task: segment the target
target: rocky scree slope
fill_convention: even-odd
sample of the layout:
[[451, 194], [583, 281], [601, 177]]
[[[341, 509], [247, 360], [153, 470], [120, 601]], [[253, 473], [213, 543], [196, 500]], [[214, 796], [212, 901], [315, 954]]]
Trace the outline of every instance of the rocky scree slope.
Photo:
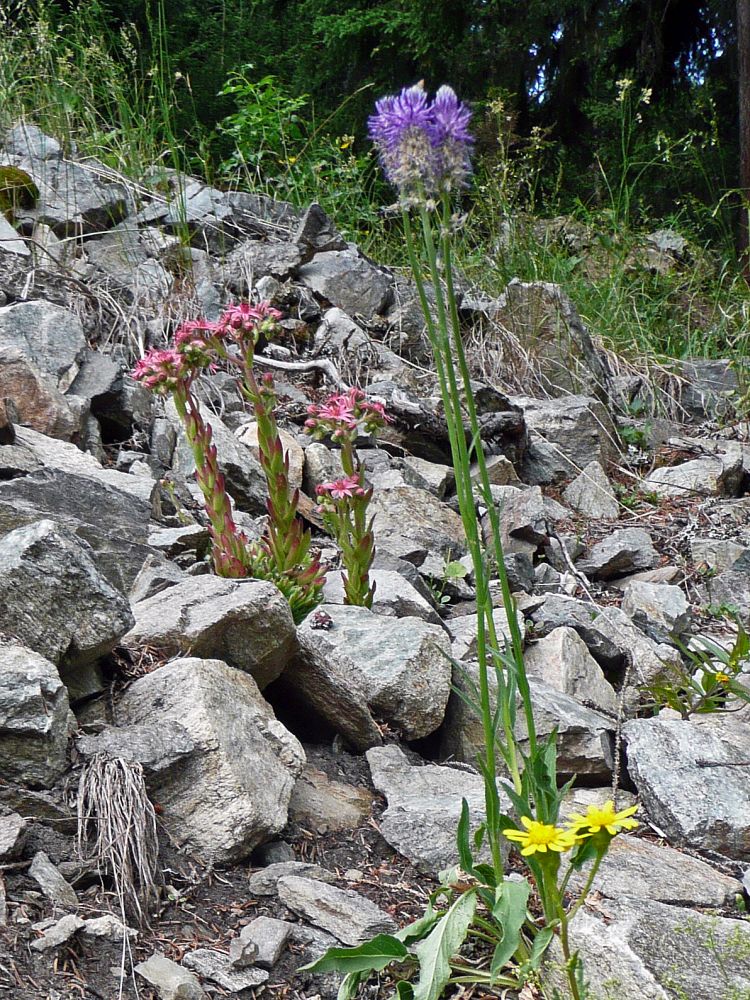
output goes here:
[[[414, 287], [343, 240], [317, 204], [302, 212], [260, 196], [214, 189], [173, 173], [129, 187], [94, 161], [77, 159], [31, 125], [18, 125], [2, 139], [0, 162], [28, 172], [40, 197], [0, 224], [0, 985], [22, 1000], [28, 997], [335, 997], [336, 978], [294, 972], [333, 943], [353, 944], [403, 921], [420, 906], [437, 871], [457, 861], [453, 833], [463, 797], [481, 822], [482, 782], [473, 767], [481, 730], [456, 690], [476, 672], [471, 573], [445, 578], [445, 564], [466, 557], [439, 400]], [[644, 687], [684, 665], [679, 646], [699, 633], [731, 645], [731, 626], [705, 609], [730, 604], [750, 620], [750, 448], [742, 424], [720, 430], [711, 420], [723, 386], [714, 369], [693, 366], [683, 425], [654, 420], [640, 429], [658, 460], [643, 468], [644, 451], [622, 446], [618, 400], [637, 390], [610, 367], [559, 287], [515, 282], [499, 300], [462, 293], [465, 325], [521, 337], [533, 324], [538, 342], [536, 396], [477, 383], [476, 392], [541, 731], [559, 730], [560, 774], [580, 778], [566, 808], [617, 798], [641, 804], [641, 831], [618, 838], [573, 929], [596, 998], [731, 998], [750, 991], [750, 925], [743, 916], [750, 886], [750, 708], [690, 717], [652, 706]], [[230, 298], [268, 298], [285, 313], [284, 338], [258, 356], [276, 375], [293, 477], [308, 497], [339, 468], [336, 452], [300, 433], [307, 406], [340, 380], [356, 382], [385, 403], [395, 420], [376, 446], [363, 440], [359, 451], [374, 487], [377, 593], [372, 611], [345, 606], [336, 550], [321, 530], [311, 500], [304, 508], [329, 566], [322, 631], [311, 617], [296, 629], [281, 594], [268, 581], [219, 579], [209, 573], [207, 529], [187, 444], [174, 412], [127, 377], [132, 360], [147, 345], [164, 345], [176, 321], [199, 313], [214, 319]], [[106, 758], [140, 764], [160, 821], [160, 893], [150, 927], [123, 924], [111, 871], [96, 872], [74, 847], [76, 784], [83, 767]], [[242, 528], [255, 537], [261, 530], [266, 489], [254, 447], [253, 424], [228, 378], [217, 371], [199, 387]]]

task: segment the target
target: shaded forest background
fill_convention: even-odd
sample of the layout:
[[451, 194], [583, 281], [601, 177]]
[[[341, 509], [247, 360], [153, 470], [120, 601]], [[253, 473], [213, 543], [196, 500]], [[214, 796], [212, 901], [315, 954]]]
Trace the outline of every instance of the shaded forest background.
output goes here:
[[[596, 328], [598, 320], [619, 341], [678, 354], [746, 351], [747, 291], [734, 280], [742, 275], [743, 197], [740, 113], [742, 36], [750, 35], [750, 0], [455, 0], [6, 0], [0, 7], [0, 127], [21, 114], [134, 178], [155, 164], [189, 170], [216, 185], [258, 189], [298, 203], [320, 200], [346, 234], [391, 263], [398, 263], [398, 247], [388, 242], [381, 211], [393, 198], [381, 179], [365, 132], [374, 99], [422, 79], [430, 91], [448, 82], [473, 106], [477, 149], [475, 183], [464, 199], [473, 225], [463, 260], [467, 271], [501, 282], [512, 277], [561, 281]], [[564, 213], [594, 227], [607, 255], [609, 286], [590, 291], [602, 275], [567, 249], [523, 242], [517, 225], [512, 248], [497, 235], [522, 216], [547, 218]], [[692, 268], [688, 292], [672, 276], [632, 273], [632, 233], [662, 226], [676, 228], [701, 254], [706, 267]], [[700, 307], [685, 308], [698, 286]], [[623, 280], [612, 300], [614, 274]], [[681, 334], [671, 332], [679, 316]]]

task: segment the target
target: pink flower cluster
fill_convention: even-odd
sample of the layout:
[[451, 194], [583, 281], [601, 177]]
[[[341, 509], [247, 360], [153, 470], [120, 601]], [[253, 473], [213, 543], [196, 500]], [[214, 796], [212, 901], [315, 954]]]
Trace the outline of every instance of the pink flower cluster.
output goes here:
[[260, 333], [271, 337], [283, 315], [266, 301], [256, 305], [241, 303], [227, 307], [215, 323], [203, 318], [183, 322], [174, 333], [173, 349], [149, 351], [135, 366], [131, 376], [156, 393], [165, 394], [175, 391], [179, 385], [188, 386], [199, 370], [212, 366], [219, 360], [228, 358], [224, 344], [234, 341], [241, 345], [249, 336], [253, 347]]
[[318, 438], [329, 436], [335, 441], [354, 440], [362, 432], [369, 434], [374, 432], [390, 421], [381, 402], [367, 400], [364, 392], [357, 388], [351, 388], [345, 392], [332, 395], [322, 405], [312, 404], [306, 408], [309, 416], [305, 423], [305, 431]]
[[141, 359], [137, 363], [131, 374], [134, 379], [141, 382], [148, 388], [157, 394], [163, 395], [174, 392], [180, 385], [185, 385], [192, 376], [185, 357], [177, 350], [151, 350]]
[[319, 498], [330, 497], [337, 501], [348, 497], [363, 496], [367, 493], [362, 486], [358, 475], [353, 475], [333, 481], [321, 484], [316, 487], [316, 493]]

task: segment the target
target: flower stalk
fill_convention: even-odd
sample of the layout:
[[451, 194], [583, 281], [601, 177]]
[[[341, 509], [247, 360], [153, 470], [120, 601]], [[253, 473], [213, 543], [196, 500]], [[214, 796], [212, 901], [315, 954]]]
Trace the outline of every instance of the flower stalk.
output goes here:
[[[274, 412], [277, 400], [270, 374], [257, 381], [253, 371], [254, 350], [260, 337], [271, 339], [282, 315], [265, 303], [255, 306], [245, 303], [228, 307], [216, 323], [200, 320], [186, 321], [175, 333], [173, 350], [150, 352], [136, 365], [132, 376], [158, 394], [172, 396], [194, 457], [197, 481], [202, 493], [211, 528], [213, 566], [218, 575], [235, 578], [250, 576], [274, 581], [289, 602], [295, 621], [299, 622], [320, 602], [324, 578], [318, 555], [311, 552], [311, 537], [297, 516], [299, 492], [290, 490], [288, 456], [284, 453]], [[234, 521], [233, 508], [219, 464], [210, 426], [203, 418], [190, 386], [201, 372], [221, 365], [238, 372], [240, 392], [253, 408], [258, 426], [259, 456], [269, 492], [267, 525], [260, 543], [251, 542]]]

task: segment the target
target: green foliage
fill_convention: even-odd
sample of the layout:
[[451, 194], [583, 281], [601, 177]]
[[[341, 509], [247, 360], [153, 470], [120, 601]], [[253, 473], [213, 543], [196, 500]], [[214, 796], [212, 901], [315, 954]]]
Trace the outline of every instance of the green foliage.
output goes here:
[[0, 210], [10, 221], [13, 214], [21, 208], [32, 208], [39, 195], [38, 188], [28, 173], [20, 168], [8, 165], [0, 166]]
[[681, 667], [671, 663], [665, 664], [663, 674], [644, 688], [651, 700], [651, 708], [655, 711], [662, 707], [670, 707], [686, 719], [695, 714], [717, 713], [736, 710], [739, 703], [750, 703], [750, 686], [742, 675], [750, 666], [750, 637], [739, 619], [735, 616], [737, 634], [731, 647], [726, 648], [705, 637], [695, 637], [688, 646], [674, 639], [685, 659], [685, 666]]

